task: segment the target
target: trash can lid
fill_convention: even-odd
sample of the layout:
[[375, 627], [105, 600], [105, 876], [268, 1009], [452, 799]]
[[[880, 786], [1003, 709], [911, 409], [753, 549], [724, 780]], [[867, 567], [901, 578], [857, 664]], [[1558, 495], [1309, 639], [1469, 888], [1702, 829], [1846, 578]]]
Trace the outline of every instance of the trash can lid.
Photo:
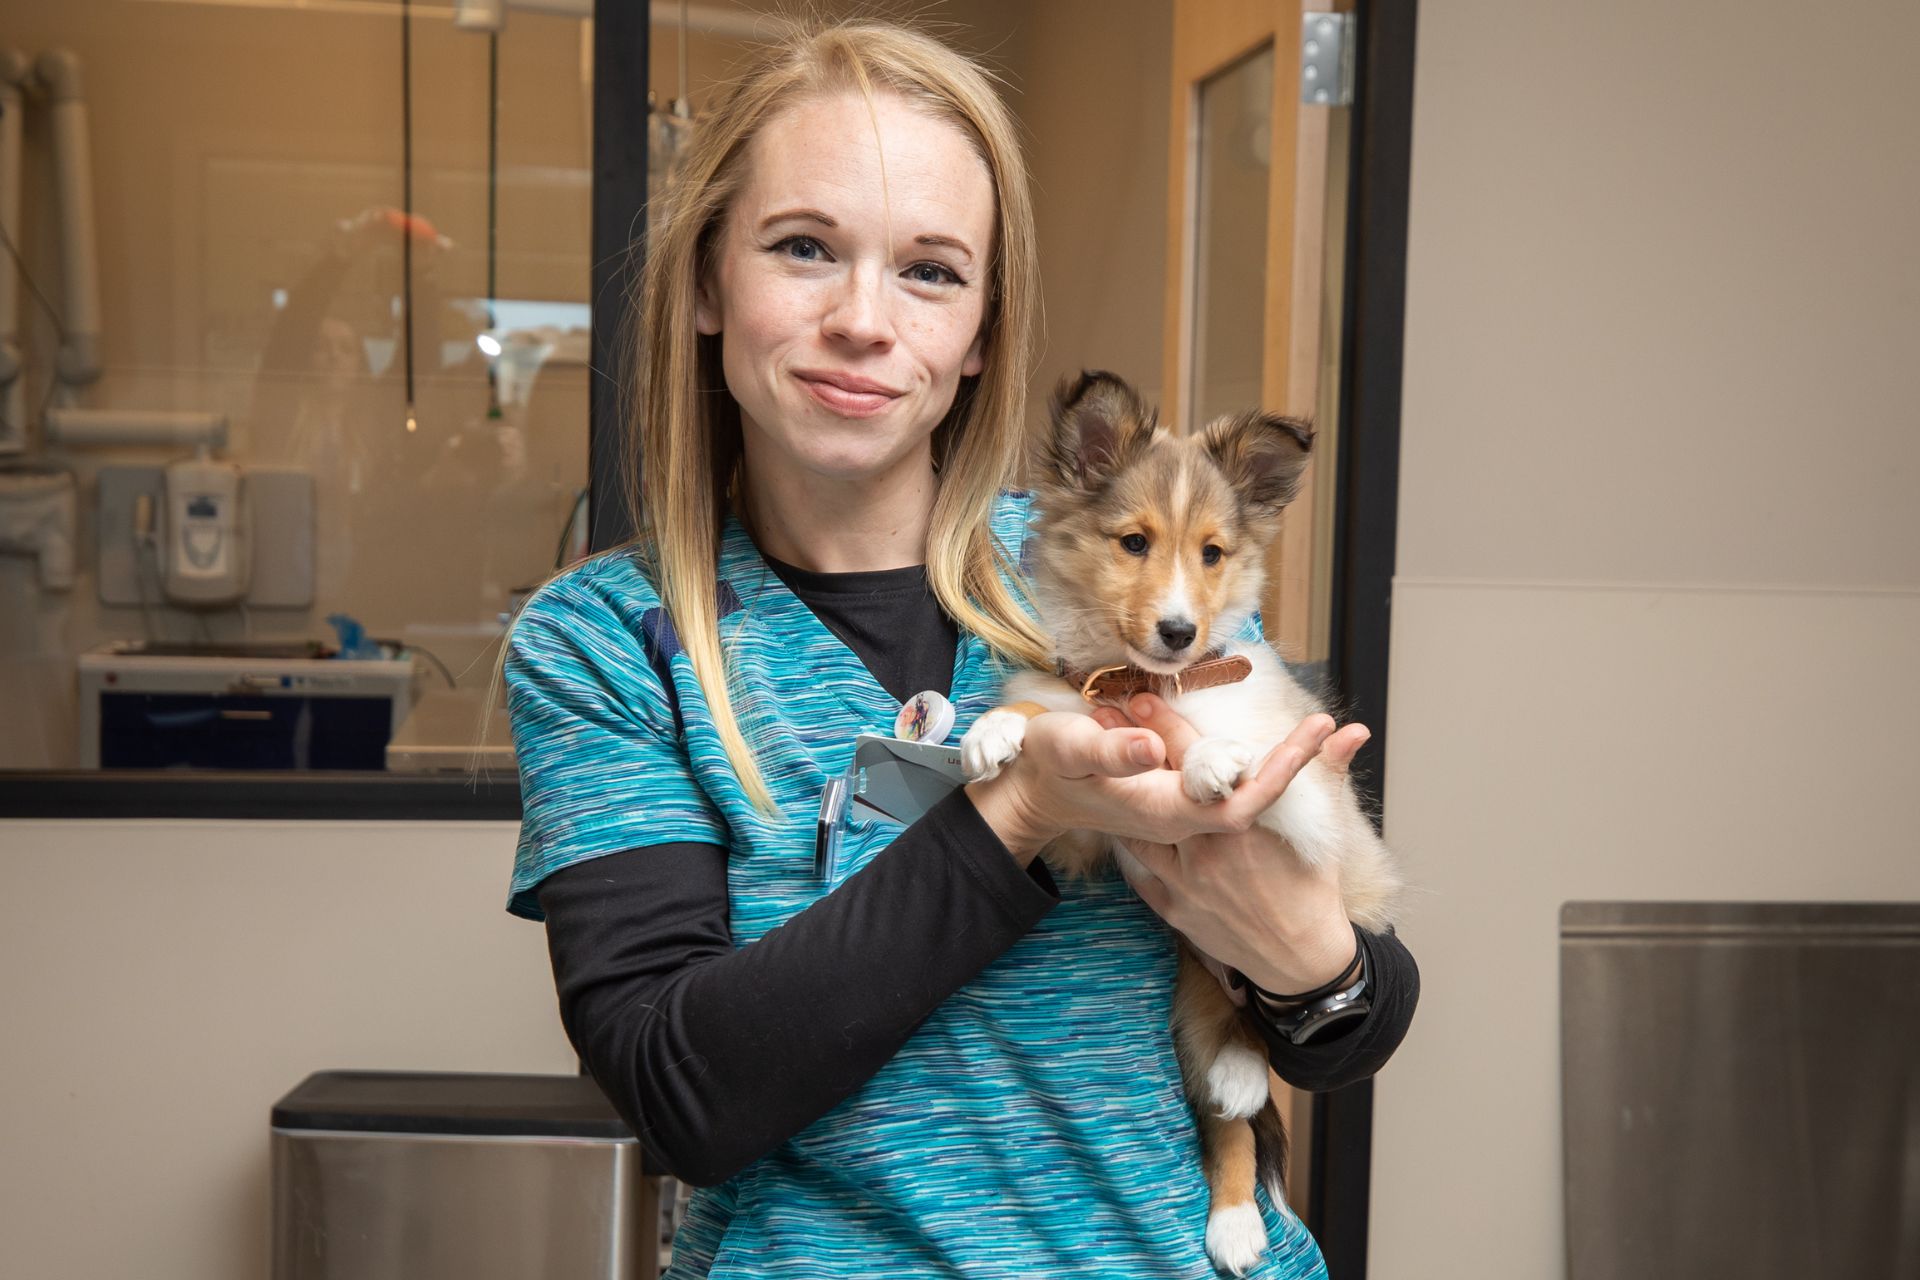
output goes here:
[[633, 1134], [591, 1078], [585, 1076], [335, 1070], [316, 1072], [273, 1105], [271, 1124], [280, 1129], [498, 1136], [536, 1136], [633, 1140]]

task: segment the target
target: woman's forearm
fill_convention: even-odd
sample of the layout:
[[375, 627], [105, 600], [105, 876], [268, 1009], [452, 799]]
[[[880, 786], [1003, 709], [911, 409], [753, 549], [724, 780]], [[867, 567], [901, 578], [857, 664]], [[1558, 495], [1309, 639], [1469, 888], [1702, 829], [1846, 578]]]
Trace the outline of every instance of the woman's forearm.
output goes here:
[[1020, 938], [1058, 899], [1042, 865], [1026, 871], [1013, 860], [960, 791], [939, 803], [871, 862], [819, 901], [746, 947], [734, 949], [727, 923], [726, 850], [714, 845], [682, 844], [635, 849], [576, 864], [549, 877], [540, 886], [564, 1027], [593, 1077], [634, 1130], [653, 1166], [699, 1186], [722, 1182], [830, 1110], [879, 1070], [938, 1005]]

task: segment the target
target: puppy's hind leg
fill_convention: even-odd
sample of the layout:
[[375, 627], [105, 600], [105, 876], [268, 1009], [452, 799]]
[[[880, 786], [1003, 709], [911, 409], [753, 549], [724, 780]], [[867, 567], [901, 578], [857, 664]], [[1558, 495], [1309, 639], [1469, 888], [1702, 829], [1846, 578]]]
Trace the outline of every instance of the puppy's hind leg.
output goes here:
[[1242, 1022], [1239, 1010], [1193, 951], [1182, 942], [1173, 1017], [1177, 1049], [1188, 1093], [1197, 1107], [1231, 1119], [1249, 1119], [1270, 1099], [1267, 1057], [1257, 1038]]
[[1253, 1037], [1239, 1020], [1239, 1011], [1197, 957], [1182, 944], [1174, 1010], [1174, 1035], [1188, 1098], [1196, 1117], [1211, 1201], [1205, 1248], [1218, 1268], [1241, 1276], [1257, 1264], [1268, 1243], [1264, 1223], [1253, 1194], [1263, 1152], [1250, 1119], [1272, 1109], [1265, 1055], [1252, 1046]]
[[1257, 1265], [1269, 1242], [1264, 1222], [1252, 1192], [1256, 1177], [1256, 1143], [1253, 1129], [1246, 1120], [1230, 1119], [1204, 1113], [1198, 1117], [1203, 1156], [1211, 1200], [1205, 1245], [1208, 1255], [1217, 1268], [1236, 1276], [1244, 1275]]

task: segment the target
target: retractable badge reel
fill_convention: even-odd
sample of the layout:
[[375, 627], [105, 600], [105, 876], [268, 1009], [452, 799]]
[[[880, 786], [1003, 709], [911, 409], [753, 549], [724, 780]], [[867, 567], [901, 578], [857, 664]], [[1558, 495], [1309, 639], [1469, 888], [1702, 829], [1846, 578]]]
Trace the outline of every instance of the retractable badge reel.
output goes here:
[[[840, 869], [840, 854], [846, 831], [853, 796], [864, 791], [864, 771], [852, 766], [846, 773], [829, 780], [824, 790], [817, 822], [815, 872], [830, 884], [837, 881]], [[952, 702], [936, 691], [929, 690], [918, 693], [904, 703], [894, 723], [894, 737], [908, 741], [938, 744], [944, 742], [954, 726], [956, 715]]]

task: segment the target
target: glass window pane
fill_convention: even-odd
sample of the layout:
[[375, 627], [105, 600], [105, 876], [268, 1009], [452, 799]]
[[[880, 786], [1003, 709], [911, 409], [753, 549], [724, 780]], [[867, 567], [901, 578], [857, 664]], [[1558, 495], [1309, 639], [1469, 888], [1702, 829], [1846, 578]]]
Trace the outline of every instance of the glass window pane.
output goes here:
[[1348, 106], [1302, 106], [1302, 130], [1315, 126], [1310, 118], [1317, 113], [1324, 115], [1325, 176], [1320, 307], [1315, 321], [1319, 327], [1317, 392], [1314, 416], [1316, 439], [1314, 447], [1313, 620], [1306, 659], [1317, 663], [1329, 657], [1332, 607], [1333, 554], [1337, 533], [1334, 522], [1338, 485], [1337, 468], [1343, 425], [1340, 414], [1343, 345], [1352, 108]]
[[1203, 82], [1198, 95], [1191, 396], [1186, 426], [1201, 426], [1216, 416], [1261, 404], [1274, 56], [1270, 45]]
[[[457, 28], [447, 5], [412, 5], [406, 103], [398, 0], [238, 5], [180, 0], [0, 0], [0, 41], [28, 71], [22, 97], [1, 104], [20, 128], [19, 167], [0, 176], [0, 218], [28, 279], [0, 319], [23, 358], [0, 464], [0, 705], [9, 709], [0, 768], [385, 769], [394, 733], [411, 742], [408, 768], [466, 768], [499, 640], [519, 594], [584, 548], [591, 94], [582, 19], [515, 11], [496, 37]], [[93, 199], [88, 220], [60, 175], [83, 160]], [[513, 778], [503, 718], [490, 731], [499, 777]], [[97, 377], [63, 376], [86, 348], [97, 353]]]

